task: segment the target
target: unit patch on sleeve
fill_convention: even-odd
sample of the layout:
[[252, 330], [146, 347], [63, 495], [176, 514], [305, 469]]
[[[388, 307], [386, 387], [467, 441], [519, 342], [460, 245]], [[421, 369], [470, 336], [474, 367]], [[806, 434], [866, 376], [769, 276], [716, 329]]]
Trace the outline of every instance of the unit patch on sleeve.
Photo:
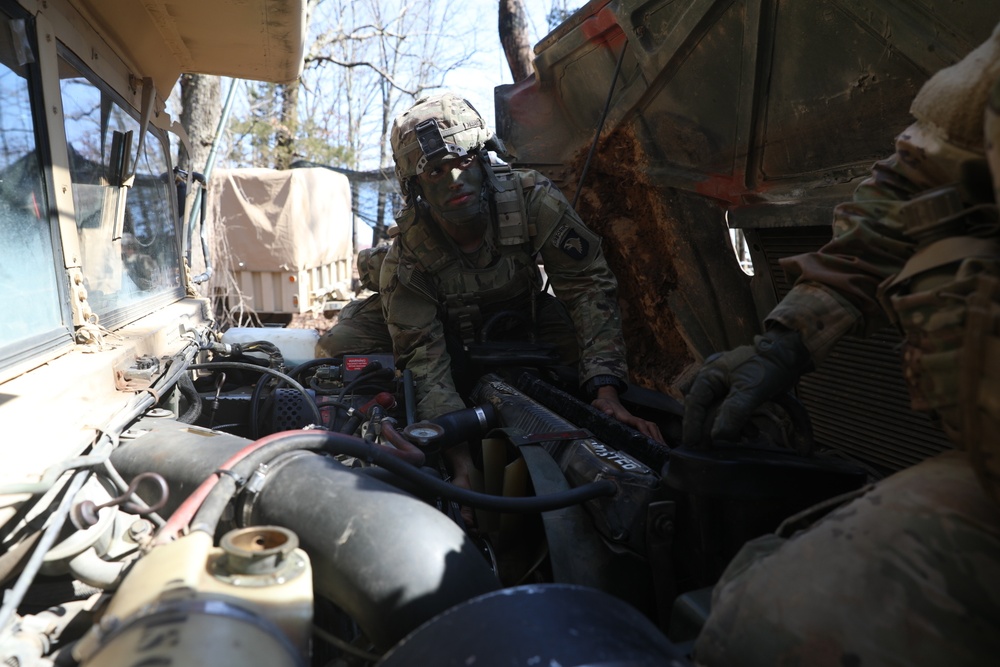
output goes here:
[[574, 229], [568, 225], [561, 225], [555, 232], [552, 237], [552, 244], [561, 250], [570, 257], [576, 260], [581, 260], [588, 256], [590, 245], [589, 241], [583, 237]]

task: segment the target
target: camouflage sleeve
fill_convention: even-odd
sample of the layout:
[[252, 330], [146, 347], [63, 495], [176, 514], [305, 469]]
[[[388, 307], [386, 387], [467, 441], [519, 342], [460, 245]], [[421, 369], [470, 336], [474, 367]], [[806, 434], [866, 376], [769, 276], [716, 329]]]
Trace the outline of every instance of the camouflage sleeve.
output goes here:
[[443, 325], [438, 316], [437, 302], [421, 286], [422, 277], [413, 261], [406, 258], [398, 237], [384, 259], [380, 275], [380, 289], [383, 311], [391, 337], [397, 366], [411, 370], [414, 376], [417, 403], [416, 414], [419, 419], [431, 419], [446, 413], [465, 408], [464, 402], [457, 392], [452, 378], [450, 358], [446, 349]]
[[875, 164], [870, 175], [856, 190], [851, 200], [834, 208], [833, 238], [818, 251], [784, 259], [780, 263], [796, 286], [767, 318], [800, 331], [815, 360], [821, 360], [840, 336], [848, 332], [869, 333], [889, 322], [879, 300], [879, 285], [898, 272], [914, 252], [914, 245], [904, 233], [898, 214], [901, 206], [914, 197], [932, 188], [961, 181], [972, 160], [982, 158], [942, 140], [935, 128], [916, 122], [896, 138], [896, 154]]
[[574, 323], [580, 358], [580, 384], [597, 375], [611, 375], [626, 381], [628, 375], [625, 346], [620, 312], [617, 300], [617, 282], [601, 250], [601, 238], [587, 227], [558, 190], [550, 181], [540, 176], [533, 192], [529, 194], [527, 203], [529, 220], [536, 226], [535, 248], [539, 250], [554, 293], [566, 306]]

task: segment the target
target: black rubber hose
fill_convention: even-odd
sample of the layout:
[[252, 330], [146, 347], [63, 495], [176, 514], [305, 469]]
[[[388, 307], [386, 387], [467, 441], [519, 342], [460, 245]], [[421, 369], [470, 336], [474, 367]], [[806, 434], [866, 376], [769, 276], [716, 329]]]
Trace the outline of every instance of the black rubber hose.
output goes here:
[[301, 384], [287, 375], [276, 370], [242, 362], [222, 361], [189, 365], [188, 369], [195, 370], [199, 369], [212, 370], [223, 368], [230, 368], [256, 372], [273, 376], [282, 380], [302, 394], [315, 420], [314, 424], [322, 426], [323, 422], [321, 414], [313, 398]]
[[428, 474], [397, 458], [383, 448], [348, 434], [317, 431], [307, 432], [291, 432], [286, 436], [249, 454], [239, 463], [232, 467], [232, 475], [221, 475], [219, 481], [206, 498], [192, 522], [191, 530], [201, 530], [214, 535], [222, 515], [237, 490], [236, 478], [246, 479], [261, 465], [284, 453], [295, 450], [322, 451], [334, 455], [346, 455], [370, 462], [429, 492], [471, 507], [510, 513], [535, 513], [554, 510], [582, 503], [596, 498], [615, 495], [618, 486], [610, 480], [598, 480], [566, 491], [540, 496], [518, 497], [506, 497], [480, 493], [461, 488]]
[[202, 410], [202, 400], [189, 374], [184, 373], [178, 378], [177, 387], [181, 394], [188, 400], [189, 404], [185, 412], [178, 417], [178, 421], [188, 424], [192, 424], [200, 417]]
[[[429, 492], [467, 506], [507, 513], [536, 513], [554, 510], [583, 503], [596, 498], [615, 495], [618, 486], [610, 480], [598, 480], [561, 492], [540, 496], [518, 497], [505, 497], [481, 493], [462, 488], [432, 476], [399, 459], [383, 448], [351, 435], [318, 431], [293, 432], [250, 454], [231, 470], [236, 477], [245, 479], [260, 465], [283, 453], [297, 449], [324, 452], [335, 455], [348, 455], [372, 463]], [[192, 523], [192, 529], [214, 534], [221, 516], [238, 487], [233, 475], [223, 475], [202, 504]]]
[[[261, 434], [259, 426], [260, 418], [260, 405], [264, 389], [267, 384], [271, 382], [270, 378], [261, 377], [255, 384], [250, 397], [250, 413], [249, 417], [250, 427], [250, 433], [253, 438], [259, 438]], [[276, 384], [281, 384], [279, 380]]]
[[[437, 496], [433, 491], [423, 488], [404, 479], [387, 469], [372, 466], [351, 469], [360, 474], [371, 477], [394, 487], [409, 494], [427, 501], [431, 501], [435, 500]], [[435, 471], [426, 471], [427, 475], [440, 474]]]
[[351, 456], [387, 469], [404, 479], [440, 496], [468, 506], [508, 513], [534, 513], [548, 511], [579, 504], [599, 497], [614, 496], [618, 486], [611, 480], [600, 480], [576, 487], [568, 491], [543, 496], [523, 497], [502, 497], [467, 490], [431, 476], [394, 456], [384, 449], [356, 437], [317, 431], [289, 432], [287, 439], [299, 442], [302, 449], [320, 448], [329, 453]]
[[430, 421], [444, 428], [444, 433], [438, 438], [432, 443], [444, 450], [462, 442], [481, 438], [499, 423], [495, 409], [489, 402], [482, 405], [447, 413]]

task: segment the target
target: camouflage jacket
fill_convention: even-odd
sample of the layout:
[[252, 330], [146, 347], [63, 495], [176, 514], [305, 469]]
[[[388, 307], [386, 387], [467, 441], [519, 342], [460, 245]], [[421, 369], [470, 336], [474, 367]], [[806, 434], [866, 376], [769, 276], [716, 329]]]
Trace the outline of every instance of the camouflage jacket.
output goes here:
[[[880, 288], [898, 274], [915, 251], [916, 243], [906, 232], [899, 212], [909, 200], [933, 188], [962, 181], [963, 174], [988, 171], [983, 152], [970, 151], [938, 140], [933, 129], [918, 121], [896, 138], [896, 154], [875, 164], [870, 177], [857, 188], [852, 200], [834, 208], [833, 238], [818, 251], [781, 260], [781, 265], [795, 286], [768, 316], [767, 321], [781, 323], [800, 332], [815, 361], [819, 363], [843, 334], [867, 334], [889, 323], [891, 316], [884, 311]], [[965, 201], [969, 207], [977, 202]]]
[[417, 385], [417, 416], [428, 419], [466, 406], [455, 390], [445, 339], [445, 329], [456, 333], [469, 322], [460, 321], [462, 314], [517, 300], [526, 307], [531, 293], [541, 289], [541, 278], [535, 257], [540, 255], [555, 295], [567, 306], [575, 328], [580, 357], [579, 378], [583, 382], [597, 375], [627, 376], [624, 341], [617, 298], [617, 282], [602, 253], [600, 237], [587, 228], [556, 187], [537, 171], [515, 170], [500, 180], [506, 189], [493, 195], [493, 214], [483, 247], [467, 256], [439, 229], [422, 202], [401, 212], [397, 219], [399, 231], [383, 264], [380, 281], [383, 308], [398, 364], [413, 371]]
[[894, 155], [874, 165], [870, 177], [860, 184], [851, 200], [834, 209], [833, 239], [817, 252], [788, 258], [780, 263], [796, 286], [768, 316], [768, 321], [781, 323], [800, 332], [816, 363], [820, 362], [844, 333], [867, 334], [887, 323], [884, 294], [880, 294], [880, 286], [887, 286], [915, 253], [916, 242], [906, 230], [900, 212], [907, 202], [937, 187], [958, 184], [964, 207], [995, 203], [984, 143], [984, 113], [991, 90], [1000, 91], [1000, 24], [990, 38], [959, 63], [936, 74], [921, 89], [910, 108], [917, 121], [896, 138]]

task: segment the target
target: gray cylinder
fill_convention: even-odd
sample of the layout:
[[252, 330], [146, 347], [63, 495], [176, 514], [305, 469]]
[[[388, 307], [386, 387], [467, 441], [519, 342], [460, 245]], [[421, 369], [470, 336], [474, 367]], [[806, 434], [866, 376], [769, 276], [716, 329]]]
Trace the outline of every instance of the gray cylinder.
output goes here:
[[296, 532], [313, 561], [316, 590], [350, 615], [378, 647], [386, 649], [421, 624], [458, 603], [499, 588], [496, 578], [465, 533], [437, 509], [375, 479], [355, 473], [333, 459], [317, 456], [305, 456], [285, 462], [259, 494], [252, 522], [280, 524]]

